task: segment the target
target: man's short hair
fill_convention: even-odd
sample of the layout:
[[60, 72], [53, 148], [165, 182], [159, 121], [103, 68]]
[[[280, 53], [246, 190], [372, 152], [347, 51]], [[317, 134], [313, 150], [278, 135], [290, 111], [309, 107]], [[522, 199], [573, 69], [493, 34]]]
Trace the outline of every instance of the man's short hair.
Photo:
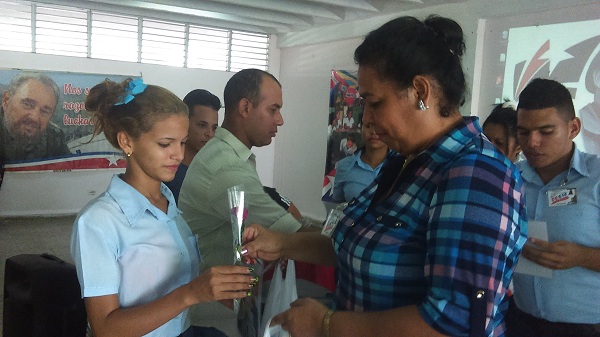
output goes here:
[[258, 69], [243, 69], [232, 76], [225, 86], [224, 93], [225, 112], [232, 111], [241, 99], [245, 98], [249, 100], [255, 108], [259, 104], [261, 93], [260, 91], [263, 78], [270, 77], [281, 87], [280, 82], [271, 74], [265, 71]]
[[523, 90], [519, 96], [518, 110], [534, 110], [550, 108], [555, 108], [559, 114], [564, 120], [569, 121], [575, 117], [575, 112], [571, 94], [567, 88], [557, 81], [546, 79], [536, 78], [529, 83]]
[[44, 74], [35, 72], [21, 72], [12, 78], [8, 86], [7, 91], [11, 96], [16, 93], [17, 90], [28, 81], [33, 80], [37, 81], [41, 83], [45, 86], [52, 90], [55, 96], [56, 103], [58, 104], [59, 99], [60, 95], [60, 90], [58, 86], [54, 80], [48, 76]]
[[191, 91], [184, 97], [183, 102], [188, 106], [190, 118], [193, 113], [195, 106], [206, 106], [211, 108], [218, 112], [221, 107], [221, 103], [220, 100], [217, 96], [206, 90], [202, 89], [196, 89]]

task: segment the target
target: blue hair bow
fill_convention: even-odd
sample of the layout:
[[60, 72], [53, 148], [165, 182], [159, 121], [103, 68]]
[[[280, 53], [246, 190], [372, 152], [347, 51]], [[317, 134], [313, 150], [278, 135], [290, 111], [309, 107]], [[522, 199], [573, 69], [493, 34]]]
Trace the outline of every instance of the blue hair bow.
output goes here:
[[147, 87], [148, 86], [142, 82], [144, 81], [140, 78], [133, 80], [128, 83], [128, 87], [126, 90], [126, 94], [121, 101], [114, 104], [115, 106], [120, 105], [126, 104], [133, 100], [135, 96], [143, 92]]

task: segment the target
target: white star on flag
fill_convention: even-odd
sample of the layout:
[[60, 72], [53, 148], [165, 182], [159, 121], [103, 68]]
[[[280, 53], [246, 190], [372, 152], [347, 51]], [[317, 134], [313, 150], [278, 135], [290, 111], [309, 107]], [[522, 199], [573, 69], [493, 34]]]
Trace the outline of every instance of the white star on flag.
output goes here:
[[119, 158], [117, 158], [117, 156], [113, 154], [113, 155], [106, 157], [106, 158], [109, 162], [109, 167], [115, 165], [113, 166], [118, 166], [117, 162]]

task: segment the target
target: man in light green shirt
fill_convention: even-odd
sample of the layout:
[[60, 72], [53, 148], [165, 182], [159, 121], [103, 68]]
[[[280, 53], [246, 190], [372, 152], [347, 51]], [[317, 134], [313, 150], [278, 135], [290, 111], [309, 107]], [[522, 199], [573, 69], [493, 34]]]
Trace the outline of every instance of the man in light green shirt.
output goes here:
[[[179, 207], [193, 232], [198, 235], [198, 244], [201, 256], [201, 272], [216, 265], [231, 265], [234, 261], [233, 236], [227, 190], [232, 186], [243, 185], [245, 193], [245, 201], [248, 212], [246, 220], [247, 224], [257, 223], [278, 231], [287, 232], [296, 232], [302, 228], [301, 223], [272, 199], [265, 191], [256, 170], [255, 156], [251, 151], [252, 147], [268, 146], [276, 135], [278, 127], [284, 125], [281, 110], [283, 104], [281, 85], [275, 77], [264, 71], [256, 69], [245, 69], [233, 75], [226, 85], [224, 92], [225, 113], [222, 127], [217, 129], [215, 136], [196, 154], [189, 167], [180, 192]], [[207, 318], [212, 317], [220, 323], [217, 327], [232, 336], [231, 325], [235, 326], [235, 318], [232, 311], [215, 303], [210, 306], [201, 306], [192, 310], [192, 325], [211, 325]]]

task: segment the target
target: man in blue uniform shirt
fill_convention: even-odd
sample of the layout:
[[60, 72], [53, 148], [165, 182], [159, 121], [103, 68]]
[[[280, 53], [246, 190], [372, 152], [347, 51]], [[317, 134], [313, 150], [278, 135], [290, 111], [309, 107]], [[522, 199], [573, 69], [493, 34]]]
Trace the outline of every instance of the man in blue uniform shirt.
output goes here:
[[530, 221], [543, 221], [547, 223], [548, 241], [530, 236], [521, 256], [554, 271], [551, 278], [519, 274], [514, 275], [514, 302], [510, 306], [507, 321], [509, 336], [518, 337], [600, 336], [600, 158], [580, 151], [572, 141], [581, 131], [581, 122], [576, 116], [570, 92], [561, 84], [553, 80], [535, 79], [522, 91], [519, 98], [517, 130], [518, 140], [527, 160], [517, 163], [526, 185], [526, 204]]

